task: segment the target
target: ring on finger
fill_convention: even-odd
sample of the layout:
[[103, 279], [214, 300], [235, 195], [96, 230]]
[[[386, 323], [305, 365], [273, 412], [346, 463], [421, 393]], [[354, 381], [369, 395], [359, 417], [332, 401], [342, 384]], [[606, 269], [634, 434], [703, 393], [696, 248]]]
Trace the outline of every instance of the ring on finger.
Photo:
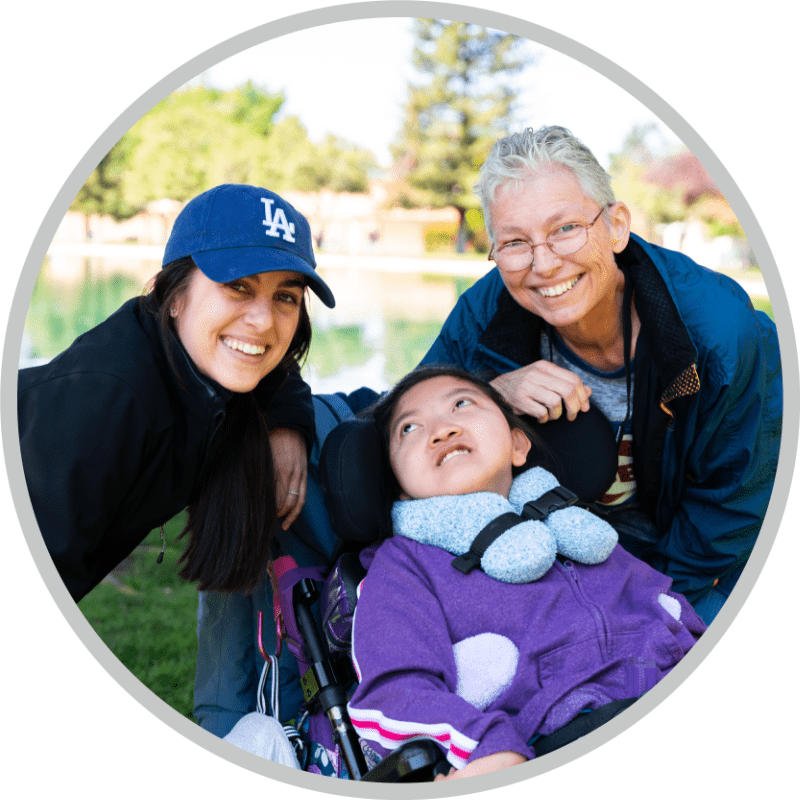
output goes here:
[[299, 496], [299, 492], [288, 490], [288, 492], [287, 493], [291, 495]]

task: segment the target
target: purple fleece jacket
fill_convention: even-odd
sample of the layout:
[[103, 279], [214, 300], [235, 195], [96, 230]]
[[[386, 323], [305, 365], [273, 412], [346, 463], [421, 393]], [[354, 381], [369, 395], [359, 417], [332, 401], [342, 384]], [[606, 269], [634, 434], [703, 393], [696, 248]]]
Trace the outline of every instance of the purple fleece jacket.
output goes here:
[[706, 628], [684, 597], [670, 591], [671, 580], [617, 546], [605, 562], [593, 566], [559, 561], [538, 581], [514, 585], [493, 579], [477, 569], [465, 576], [451, 565], [453, 556], [441, 549], [396, 536], [381, 544], [361, 586], [353, 627], [353, 658], [360, 682], [349, 704], [350, 715], [360, 736], [376, 744], [381, 755], [414, 737], [433, 738], [445, 751], [449, 762], [459, 769], [472, 760], [508, 749], [533, 759], [528, 743], [535, 734], [545, 735], [565, 725], [583, 709], [599, 707], [611, 701], [641, 695], [672, 670]]

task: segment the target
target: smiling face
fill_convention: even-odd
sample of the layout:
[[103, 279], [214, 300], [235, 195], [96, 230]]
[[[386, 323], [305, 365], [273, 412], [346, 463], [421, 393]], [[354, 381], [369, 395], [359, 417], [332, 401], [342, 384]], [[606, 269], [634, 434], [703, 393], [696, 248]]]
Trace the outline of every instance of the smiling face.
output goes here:
[[[627, 246], [630, 228], [630, 214], [624, 203], [616, 202], [608, 208], [609, 223], [602, 216], [588, 231], [588, 241], [579, 251], [566, 256], [558, 256], [545, 244], [536, 248], [531, 267], [514, 272], [500, 271], [506, 287], [517, 302], [555, 327], [567, 330], [574, 324], [606, 326], [608, 315], [617, 316], [618, 300], [615, 295], [624, 287], [624, 281], [613, 257]], [[519, 187], [509, 184], [499, 187], [491, 207], [491, 216], [496, 249], [512, 241], [520, 240], [532, 245], [544, 243], [549, 235], [571, 223], [590, 224], [600, 210], [598, 203], [585, 195], [573, 173], [569, 169], [557, 167], [527, 178]]]
[[231, 391], [249, 392], [280, 363], [290, 346], [297, 328], [305, 284], [297, 273], [286, 271], [265, 272], [249, 276], [227, 284], [219, 284], [206, 277], [199, 269], [194, 269], [185, 290], [171, 308], [177, 334], [188, 354], [200, 372]]
[[511, 466], [523, 466], [531, 443], [522, 430], [512, 429], [502, 412], [494, 402], [470, 382], [448, 375], [426, 380], [413, 386], [400, 398], [391, 419], [389, 434], [389, 454], [391, 466], [402, 492], [401, 499], [417, 499], [445, 495], [458, 495], [486, 491], [507, 496], [513, 479]]

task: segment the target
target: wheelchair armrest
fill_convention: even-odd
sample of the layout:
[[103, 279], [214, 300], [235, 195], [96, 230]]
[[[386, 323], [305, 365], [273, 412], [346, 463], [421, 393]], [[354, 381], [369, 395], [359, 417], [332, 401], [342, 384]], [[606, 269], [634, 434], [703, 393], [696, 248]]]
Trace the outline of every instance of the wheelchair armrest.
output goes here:
[[409, 742], [394, 750], [375, 767], [362, 778], [363, 781], [394, 783], [417, 782], [431, 782], [437, 774], [449, 771], [450, 766], [439, 747], [433, 741], [426, 739], [420, 739]]

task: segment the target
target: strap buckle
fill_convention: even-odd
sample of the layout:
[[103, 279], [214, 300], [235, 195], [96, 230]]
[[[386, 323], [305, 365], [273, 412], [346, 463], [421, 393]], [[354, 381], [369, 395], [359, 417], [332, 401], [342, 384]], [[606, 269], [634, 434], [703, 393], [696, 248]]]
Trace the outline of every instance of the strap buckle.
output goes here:
[[522, 517], [527, 520], [543, 521], [553, 512], [566, 508], [577, 503], [579, 499], [575, 493], [563, 486], [559, 485], [544, 494], [536, 500], [528, 501], [522, 509]]
[[529, 520], [540, 521], [545, 520], [551, 513], [576, 504], [579, 500], [577, 495], [565, 487], [559, 485], [544, 494], [536, 500], [528, 501], [523, 508], [521, 516], [509, 511], [487, 524], [476, 536], [467, 552], [454, 559], [450, 564], [466, 575], [480, 565], [480, 561], [489, 546], [508, 530], [521, 522]]

